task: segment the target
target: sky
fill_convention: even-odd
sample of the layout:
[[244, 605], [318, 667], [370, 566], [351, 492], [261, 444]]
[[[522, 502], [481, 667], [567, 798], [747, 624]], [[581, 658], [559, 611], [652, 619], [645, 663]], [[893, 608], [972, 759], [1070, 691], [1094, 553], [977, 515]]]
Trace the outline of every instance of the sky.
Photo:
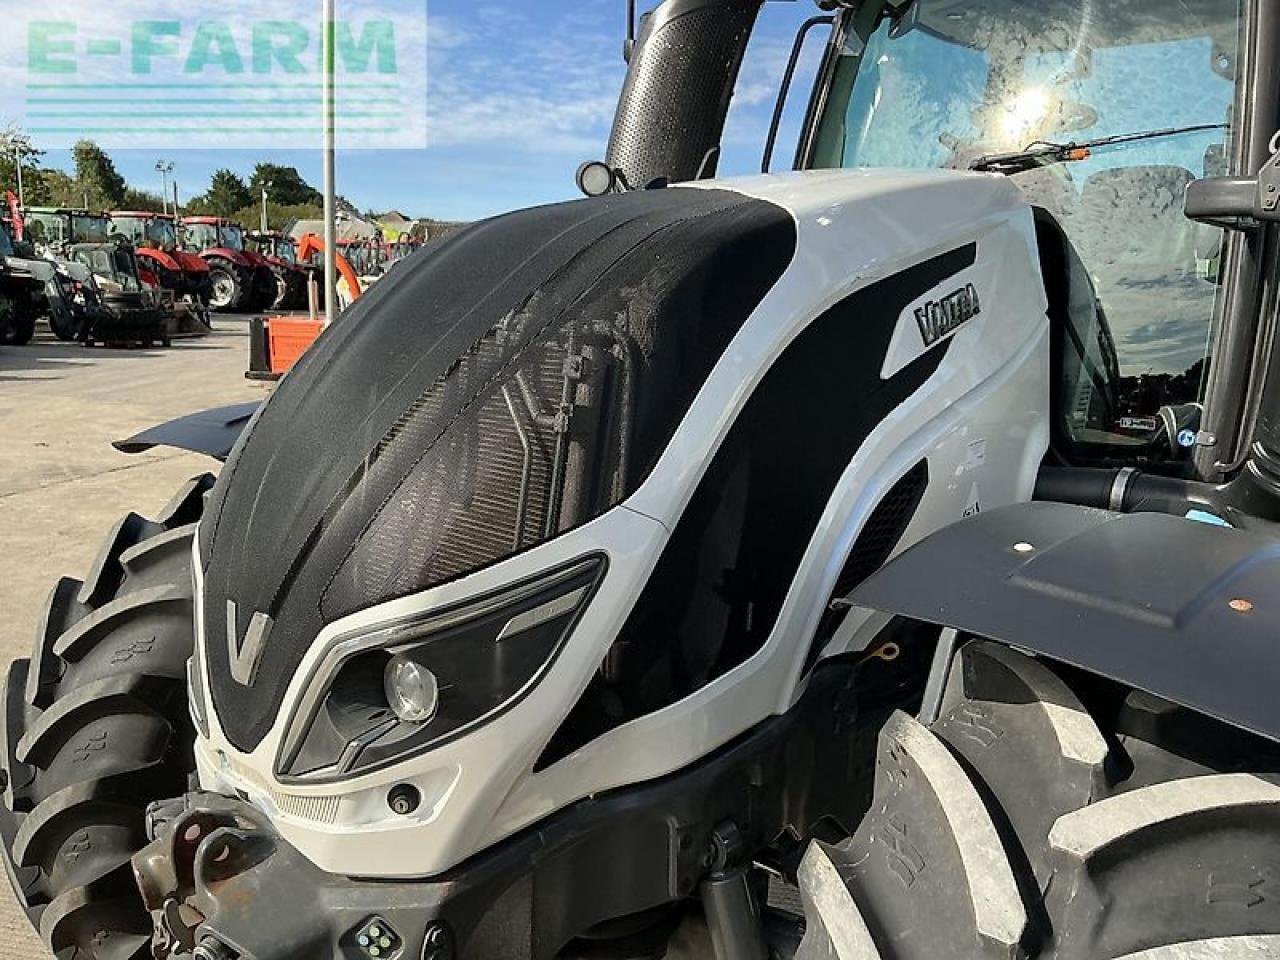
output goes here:
[[[622, 51], [625, 23], [625, 0], [428, 0], [427, 149], [406, 150], [343, 150], [339, 139], [337, 190], [361, 209], [390, 210], [448, 220], [471, 220], [513, 209], [575, 197], [573, 176], [581, 161], [603, 158], [616, 100], [625, 75]], [[776, 93], [798, 24], [818, 12], [809, 0], [768, 2], [744, 66], [726, 135], [721, 174], [757, 172]], [[213, 171], [226, 166], [246, 176], [260, 159], [295, 166], [313, 183], [321, 183], [321, 158], [316, 150], [112, 150], [117, 167], [132, 186], [160, 191], [157, 159], [173, 160], [182, 197], [203, 192]], [[810, 71], [802, 73], [793, 92], [779, 155], [786, 167], [807, 96]], [[47, 150], [45, 166], [70, 168], [69, 150]], [[809, 52], [816, 55], [821, 46], [819, 34], [810, 37]]]

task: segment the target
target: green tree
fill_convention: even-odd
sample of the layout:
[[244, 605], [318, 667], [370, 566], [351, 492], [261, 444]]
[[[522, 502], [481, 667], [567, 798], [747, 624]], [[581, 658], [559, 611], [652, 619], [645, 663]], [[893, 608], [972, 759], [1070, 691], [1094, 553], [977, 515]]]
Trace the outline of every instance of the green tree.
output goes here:
[[243, 179], [231, 170], [223, 168], [215, 171], [211, 178], [209, 189], [200, 202], [191, 204], [191, 208], [202, 207], [211, 215], [222, 217], [230, 217], [253, 202], [253, 195]]
[[99, 209], [117, 208], [123, 201], [127, 187], [125, 180], [116, 169], [109, 155], [90, 140], [81, 140], [75, 144], [72, 151], [75, 168], [75, 178], [83, 193], [87, 193], [91, 207]]
[[30, 137], [14, 124], [0, 130], [0, 195], [7, 190], [17, 191], [17, 162], [21, 161], [24, 192], [28, 204], [42, 204], [47, 202], [40, 162], [44, 152], [34, 147]]
[[27, 190], [27, 199], [29, 204], [79, 208], [85, 204], [85, 192], [81, 187], [77, 180], [62, 170], [41, 170], [40, 175], [39, 199], [34, 196], [29, 186]]
[[304, 180], [296, 168], [265, 162], [256, 165], [249, 181], [249, 187], [254, 198], [260, 200], [263, 186], [269, 183], [267, 190], [269, 200], [284, 206], [294, 206], [323, 204], [322, 194]]
[[[318, 220], [323, 218], [323, 207], [317, 204], [283, 205], [268, 201], [268, 226], [271, 231], [286, 232], [297, 220]], [[235, 213], [232, 218], [249, 230], [258, 230], [261, 224], [261, 202], [249, 205]]]
[[144, 190], [128, 188], [122, 201], [121, 209], [139, 211], [162, 212], [166, 206], [159, 194]]

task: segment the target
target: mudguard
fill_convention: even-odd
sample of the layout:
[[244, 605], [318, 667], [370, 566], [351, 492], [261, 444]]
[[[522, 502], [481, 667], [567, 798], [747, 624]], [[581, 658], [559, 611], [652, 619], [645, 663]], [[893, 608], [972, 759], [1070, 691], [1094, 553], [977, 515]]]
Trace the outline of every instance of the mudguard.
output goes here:
[[1057, 503], [1030, 503], [995, 510], [951, 525], [905, 551], [848, 595], [854, 604], [981, 635], [1105, 676], [1267, 737], [1280, 741], [1280, 707], [1273, 682], [1280, 667], [1280, 588], [1280, 540], [1264, 533], [1239, 531], [1162, 514], [1121, 514]]
[[184, 272], [189, 273], [205, 274], [209, 273], [209, 265], [198, 255], [183, 251], [177, 251], [173, 256]]
[[184, 269], [175, 256], [154, 248], [140, 247], [136, 249], [137, 257], [154, 261], [162, 267], [171, 271], [180, 272]]
[[221, 461], [225, 461], [242, 433], [260, 406], [260, 402], [249, 402], [207, 410], [176, 419], [147, 429], [130, 438], [114, 442], [113, 446], [121, 452], [131, 454], [144, 452], [158, 446], [166, 446], [207, 455]]
[[224, 259], [238, 266], [253, 269], [257, 264], [243, 252], [223, 247], [207, 249], [201, 252], [200, 256], [207, 263], [209, 259], [214, 258]]

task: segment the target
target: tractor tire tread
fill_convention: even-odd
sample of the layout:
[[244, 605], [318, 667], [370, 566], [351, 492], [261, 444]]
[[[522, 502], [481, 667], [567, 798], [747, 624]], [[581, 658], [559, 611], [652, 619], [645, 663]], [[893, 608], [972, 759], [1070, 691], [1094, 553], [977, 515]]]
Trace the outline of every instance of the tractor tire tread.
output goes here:
[[5, 804], [14, 820], [10, 852], [15, 883], [44, 940], [56, 956], [86, 960], [142, 960], [150, 955], [150, 920], [133, 883], [130, 859], [147, 842], [145, 811], [152, 802], [182, 795], [194, 768], [192, 727], [186, 700], [186, 665], [194, 646], [191, 543], [213, 479], [207, 474], [188, 482], [154, 521], [130, 512], [115, 525], [84, 582], [64, 578], [50, 593], [30, 660], [15, 660], [0, 695], [0, 739]]
[[[838, 845], [811, 844], [798, 873], [808, 926], [796, 960], [919, 960], [940, 956], [1050, 960], [1227, 960], [1280, 955], [1280, 779], [1272, 770], [1268, 746], [1257, 740], [1254, 755], [1260, 771], [1217, 770], [1165, 743], [1155, 753], [1117, 735], [1115, 710], [1077, 694], [1078, 675], [1003, 645], [978, 640], [961, 647], [936, 721], [927, 726], [899, 712], [880, 734], [873, 805], [856, 832]], [[1158, 755], [1158, 781], [1142, 767]]]

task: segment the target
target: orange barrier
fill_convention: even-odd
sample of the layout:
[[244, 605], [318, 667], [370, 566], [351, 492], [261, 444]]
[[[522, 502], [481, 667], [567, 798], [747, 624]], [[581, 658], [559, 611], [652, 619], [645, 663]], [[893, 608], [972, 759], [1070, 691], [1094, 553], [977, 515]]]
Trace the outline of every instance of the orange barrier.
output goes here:
[[303, 317], [271, 317], [267, 324], [270, 372], [274, 374], [282, 374], [288, 371], [314, 342], [324, 328], [323, 322]]

